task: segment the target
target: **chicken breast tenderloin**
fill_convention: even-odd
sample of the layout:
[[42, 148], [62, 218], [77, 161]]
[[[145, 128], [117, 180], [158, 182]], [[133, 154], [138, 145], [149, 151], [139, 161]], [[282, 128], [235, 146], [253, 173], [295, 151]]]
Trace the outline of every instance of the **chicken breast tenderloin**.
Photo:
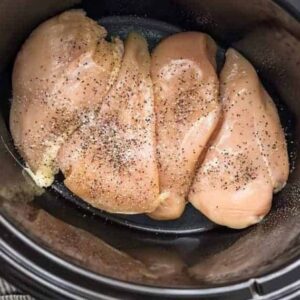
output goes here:
[[160, 201], [159, 197], [158, 174], [156, 156], [154, 101], [152, 83], [150, 76], [150, 57], [145, 38], [132, 32], [125, 42], [125, 52], [118, 79], [103, 102], [101, 109], [95, 112], [94, 121], [81, 126], [64, 145], [61, 149], [59, 155], [59, 165], [65, 176], [65, 185], [74, 193], [95, 207], [111, 212], [128, 214], [150, 212], [156, 208]]
[[275, 105], [261, 84], [253, 67], [245, 58], [233, 49], [229, 49], [226, 54], [226, 62], [221, 74], [221, 86], [220, 90], [224, 113], [224, 118], [221, 128], [207, 153], [204, 161], [197, 173], [189, 194], [189, 200], [194, 206], [215, 223], [234, 228], [243, 228], [258, 222], [267, 214], [271, 206], [273, 192], [282, 189], [288, 179], [289, 167], [287, 149], [283, 132]]
[[35, 29], [23, 46], [17, 57], [14, 67], [12, 80], [13, 86], [13, 98], [10, 116], [10, 129], [16, 146], [29, 167], [29, 171], [36, 182], [40, 186], [50, 186], [54, 179], [54, 174], [58, 172], [56, 157], [60, 147], [69, 135], [79, 126], [86, 121], [87, 111], [101, 104], [103, 98], [111, 87], [118, 74], [123, 54], [123, 42], [116, 38], [111, 44], [105, 40], [107, 33], [105, 29], [86, 16], [82, 10], [72, 10], [63, 13], [45, 22]]
[[163, 203], [149, 216], [155, 219], [164, 220], [180, 218], [185, 206], [187, 193], [191, 184], [199, 158], [218, 122], [220, 114], [220, 104], [218, 98], [218, 92], [219, 84], [215, 69], [216, 65], [215, 57], [217, 48], [215, 42], [206, 34], [194, 32], [186, 32], [173, 35], [162, 41], [155, 49], [152, 56], [151, 74], [154, 86], [155, 104], [157, 123], [156, 129], [157, 135], [157, 149], [159, 165], [160, 197]]

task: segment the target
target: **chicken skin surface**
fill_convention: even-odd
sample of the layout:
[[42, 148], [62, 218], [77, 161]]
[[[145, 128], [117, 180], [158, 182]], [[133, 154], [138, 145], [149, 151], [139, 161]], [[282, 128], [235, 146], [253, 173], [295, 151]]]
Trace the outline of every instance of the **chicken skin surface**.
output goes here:
[[125, 43], [125, 51], [119, 75], [114, 85], [104, 100], [100, 110], [95, 112], [94, 120], [80, 127], [62, 147], [59, 154], [59, 165], [66, 178], [64, 183], [71, 191], [94, 206], [110, 212], [131, 214], [149, 212], [153, 211], [159, 204], [159, 197], [158, 174], [156, 156], [154, 101], [152, 83], [150, 76], [150, 57], [146, 40], [138, 34], [131, 33]]
[[284, 186], [287, 180], [289, 169], [287, 150], [283, 130], [280, 123], [277, 110], [272, 100], [261, 84], [253, 67], [243, 56], [233, 49], [229, 49], [226, 54], [226, 62], [221, 74], [220, 82], [221, 88], [221, 97], [224, 114], [221, 128], [209, 149], [192, 185], [189, 195], [190, 202], [205, 215], [215, 223], [233, 228], [243, 228], [259, 222], [270, 210], [273, 192], [281, 190]]
[[16, 147], [26, 163], [26, 169], [39, 187], [49, 187], [60, 170], [64, 174], [64, 185], [73, 193], [94, 207], [111, 213], [130, 214], [145, 214], [156, 220], [174, 220], [181, 216], [188, 201], [211, 221], [224, 226], [240, 229], [259, 222], [270, 211], [273, 194], [281, 190], [287, 182], [289, 171], [288, 153], [284, 134], [275, 104], [262, 85], [254, 68], [243, 56], [233, 49], [227, 50], [225, 64], [218, 79], [216, 69], [217, 44], [209, 35], [199, 32], [183, 32], [172, 35], [159, 42], [150, 56], [146, 39], [139, 33], [130, 32], [124, 42], [117, 37], [109, 37], [105, 28], [86, 16], [84, 11], [77, 9], [67, 11], [44, 22], [33, 31], [20, 50], [15, 61], [12, 80], [13, 96], [10, 114], [10, 130]]
[[123, 42], [116, 38], [111, 44], [105, 40], [106, 30], [94, 21], [87, 17], [82, 10], [72, 10], [61, 14], [41, 24], [27, 39], [18, 55], [14, 66], [12, 82], [13, 86], [13, 98], [10, 116], [10, 129], [16, 146], [30, 169], [31, 175], [39, 186], [47, 186], [51, 185], [58, 170], [56, 159], [58, 151], [68, 136], [86, 120], [89, 110], [100, 104], [118, 75], [123, 54]]
[[157, 149], [159, 164], [160, 195], [163, 203], [149, 216], [155, 219], [163, 220], [174, 219], [180, 217], [184, 209], [189, 188], [193, 178], [198, 160], [217, 124], [220, 116], [220, 103], [218, 97], [219, 84], [215, 69], [216, 44], [208, 35], [196, 32], [186, 32], [173, 35], [162, 41], [155, 49], [152, 55], [151, 73], [154, 86], [155, 104], [157, 123]]

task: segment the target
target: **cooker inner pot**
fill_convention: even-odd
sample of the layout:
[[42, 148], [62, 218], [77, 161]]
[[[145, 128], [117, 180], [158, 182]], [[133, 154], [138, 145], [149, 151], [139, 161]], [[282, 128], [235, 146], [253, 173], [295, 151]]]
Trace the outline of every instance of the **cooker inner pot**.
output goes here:
[[[158, 286], [207, 287], [234, 283], [269, 273], [293, 261], [300, 253], [300, 204], [299, 200], [300, 182], [300, 165], [298, 156], [300, 106], [298, 102], [300, 98], [300, 27], [299, 22], [273, 1], [268, 0], [242, 1], [227, 0], [175, 1], [125, 1], [46, 1], [42, 4], [36, 1], [27, 1], [26, 5], [21, 1], [3, 1], [4, 9], [0, 10], [1, 33], [0, 44], [1, 81], [0, 156], [1, 167], [0, 178], [1, 213], [20, 230], [47, 249], [72, 262], [87, 269], [103, 275], [136, 283], [145, 283]], [[276, 103], [287, 138], [291, 169], [289, 180], [284, 190], [274, 197], [272, 211], [262, 223], [241, 231], [235, 231], [215, 226], [189, 206], [181, 220], [169, 222], [155, 222], [144, 216], [119, 216], [107, 214], [92, 208], [71, 194], [62, 184], [59, 175], [53, 187], [43, 193], [31, 183], [22, 170], [20, 158], [14, 149], [8, 129], [8, 117], [11, 94], [11, 74], [12, 64], [19, 47], [37, 24], [63, 10], [74, 6], [85, 9], [88, 15], [106, 27], [110, 34], [118, 34], [123, 38], [129, 31], [137, 30], [146, 36], [151, 48], [163, 37], [181, 30], [195, 30], [209, 33], [220, 45], [218, 61], [221, 67], [223, 59], [223, 50], [231, 45], [247, 57], [255, 67], [266, 88]]]

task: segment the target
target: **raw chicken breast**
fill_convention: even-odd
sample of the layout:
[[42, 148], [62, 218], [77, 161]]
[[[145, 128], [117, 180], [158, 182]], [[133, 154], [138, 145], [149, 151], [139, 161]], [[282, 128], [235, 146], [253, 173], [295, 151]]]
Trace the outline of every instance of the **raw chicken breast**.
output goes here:
[[125, 43], [125, 52], [118, 79], [103, 102], [101, 109], [95, 112], [94, 120], [84, 125], [72, 135], [71, 139], [62, 147], [59, 156], [59, 165], [65, 176], [65, 184], [71, 191], [97, 208], [116, 213], [141, 213], [153, 211], [159, 204], [158, 174], [156, 156], [154, 104], [152, 82], [150, 76], [150, 57], [147, 47], [147, 41], [141, 36], [132, 32]]
[[159, 164], [160, 196], [162, 203], [150, 216], [155, 219], [167, 220], [179, 218], [184, 209], [189, 188], [195, 172], [196, 165], [202, 152], [206, 145], [218, 122], [220, 114], [220, 105], [218, 99], [218, 79], [215, 71], [216, 65], [215, 59], [216, 51], [216, 44], [207, 34], [194, 32], [187, 32], [173, 35], [162, 41], [153, 52], [151, 68], [151, 73], [154, 86], [155, 104], [157, 123], [157, 149]]
[[56, 157], [59, 149], [64, 140], [81, 124], [86, 120], [87, 110], [93, 109], [100, 104], [117, 77], [123, 53], [123, 43], [117, 39], [111, 43], [105, 41], [106, 30], [94, 21], [85, 16], [84, 12], [80, 10], [70, 10], [47, 21], [34, 30], [23, 46], [17, 57], [14, 67], [12, 83], [13, 83], [13, 99], [10, 117], [10, 129], [16, 146], [27, 163], [31, 174], [39, 186], [49, 186], [53, 181], [54, 175], [58, 170], [56, 162]]
[[226, 62], [221, 74], [221, 96], [224, 112], [224, 118], [221, 128], [206, 155], [205, 159], [197, 173], [189, 194], [189, 199], [192, 204], [210, 219], [216, 223], [233, 228], [243, 228], [259, 222], [270, 210], [273, 192], [282, 189], [287, 180], [289, 171], [288, 156], [284, 135], [275, 105], [261, 84], [257, 75], [251, 64], [235, 50], [231, 49], [226, 52]]

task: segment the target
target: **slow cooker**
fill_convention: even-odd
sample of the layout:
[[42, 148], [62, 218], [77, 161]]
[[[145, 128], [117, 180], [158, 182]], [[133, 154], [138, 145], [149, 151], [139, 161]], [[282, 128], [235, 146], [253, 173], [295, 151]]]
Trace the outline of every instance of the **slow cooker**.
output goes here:
[[[0, 5], [0, 232], [1, 276], [23, 291], [32, 295], [37, 299], [215, 299], [300, 299], [300, 160], [299, 156], [300, 118], [300, 0], [162, 0], [158, 1], [110, 0], [41, 0], [1, 0]], [[286, 187], [274, 197], [272, 210], [266, 218], [259, 224], [243, 230], [230, 230], [213, 224], [189, 206], [182, 217], [175, 221], [154, 221], [143, 215], [136, 216], [114, 215], [92, 208], [66, 190], [59, 174], [52, 187], [42, 190], [33, 184], [24, 171], [23, 162], [14, 148], [8, 126], [11, 92], [11, 73], [14, 60], [18, 50], [31, 31], [43, 21], [69, 8], [83, 8], [88, 16], [98, 21], [107, 28], [110, 34], [124, 37], [131, 31], [139, 31], [147, 38], [151, 49], [163, 38], [178, 31], [196, 30], [208, 33], [219, 43], [217, 68], [221, 68], [225, 49], [230, 46], [240, 51], [255, 67], [264, 85], [276, 103], [285, 132], [288, 145], [290, 164], [290, 175]]]

